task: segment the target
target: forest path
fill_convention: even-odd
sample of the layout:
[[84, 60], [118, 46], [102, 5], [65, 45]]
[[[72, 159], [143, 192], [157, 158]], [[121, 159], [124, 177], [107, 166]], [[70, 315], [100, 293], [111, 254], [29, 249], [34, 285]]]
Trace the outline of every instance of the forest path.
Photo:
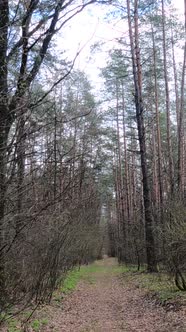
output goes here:
[[50, 322], [47, 328], [45, 325], [45, 331], [66, 332], [110, 332], [114, 331], [139, 332], [186, 332], [186, 324], [184, 328], [183, 317], [184, 313], [182, 310], [177, 312], [171, 311], [167, 311], [161, 307], [157, 306], [145, 297], [145, 291], [135, 286], [130, 280], [123, 278], [121, 271], [118, 267], [116, 262], [112, 259], [105, 259], [97, 263], [97, 269], [92, 271], [87, 278], [79, 283], [76, 289], [63, 300], [59, 307], [53, 308], [47, 313]]

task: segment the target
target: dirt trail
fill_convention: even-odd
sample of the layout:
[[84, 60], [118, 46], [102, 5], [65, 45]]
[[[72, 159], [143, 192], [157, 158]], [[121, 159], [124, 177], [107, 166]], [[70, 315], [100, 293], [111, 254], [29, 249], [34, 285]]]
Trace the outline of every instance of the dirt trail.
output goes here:
[[94, 282], [91, 283], [86, 281], [80, 282], [77, 288], [72, 294], [68, 295], [62, 303], [62, 307], [51, 308], [48, 314], [50, 321], [49, 326], [44, 328], [46, 332], [52, 331], [67, 332], [110, 332], [114, 331], [139, 332], [186, 332], [186, 312], [185, 307], [178, 311], [167, 311], [161, 307], [159, 307], [147, 300], [143, 290], [135, 287], [129, 282], [125, 283], [119, 274], [113, 272], [115, 261], [107, 259], [100, 263], [104, 268], [94, 274]]

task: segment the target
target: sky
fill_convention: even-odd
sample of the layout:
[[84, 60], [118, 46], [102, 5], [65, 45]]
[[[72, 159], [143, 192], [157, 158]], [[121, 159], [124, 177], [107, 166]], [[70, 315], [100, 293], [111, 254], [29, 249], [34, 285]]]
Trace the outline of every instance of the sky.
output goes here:
[[[111, 11], [110, 7], [101, 5], [92, 5], [74, 18], [68, 25], [65, 30], [61, 31], [61, 35], [59, 38], [58, 46], [59, 50], [63, 50], [64, 47], [67, 51], [66, 53], [68, 58], [73, 58], [79, 49], [83, 48], [75, 63], [75, 68], [85, 71], [91, 81], [93, 86], [100, 86], [101, 82], [101, 78], [99, 76], [100, 68], [103, 68], [106, 64], [106, 58], [108, 51], [114, 47], [115, 39], [122, 36], [123, 34], [127, 32], [127, 24], [115, 17], [114, 20], [110, 13]], [[172, 0], [173, 6], [177, 9], [181, 19], [184, 19], [184, 0]], [[98, 42], [104, 43], [104, 46], [98, 51], [91, 53], [91, 45]]]

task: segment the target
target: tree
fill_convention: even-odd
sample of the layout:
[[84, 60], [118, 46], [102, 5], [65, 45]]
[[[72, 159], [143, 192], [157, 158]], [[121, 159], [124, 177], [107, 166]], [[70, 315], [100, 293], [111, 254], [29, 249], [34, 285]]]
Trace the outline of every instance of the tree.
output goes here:
[[128, 22], [129, 28], [129, 34], [131, 50], [132, 60], [133, 74], [135, 90], [135, 97], [136, 115], [138, 130], [139, 143], [140, 147], [141, 165], [143, 180], [143, 192], [145, 215], [145, 223], [146, 241], [147, 263], [147, 268], [149, 272], [157, 272], [156, 260], [155, 251], [155, 247], [153, 231], [153, 220], [151, 203], [149, 183], [148, 173], [147, 168], [146, 145], [146, 139], [143, 114], [144, 112], [142, 90], [142, 72], [140, 54], [139, 41], [138, 18], [138, 0], [135, 0], [134, 7], [134, 39], [133, 37], [132, 26], [131, 22], [130, 1], [128, 0], [127, 1]]
[[163, 52], [164, 72], [165, 85], [166, 103], [166, 107], [167, 127], [167, 145], [168, 149], [169, 167], [169, 177], [170, 189], [171, 197], [174, 193], [174, 166], [173, 162], [172, 145], [171, 133], [170, 122], [170, 98], [169, 91], [168, 76], [167, 63], [166, 46], [166, 42], [165, 23], [165, 17], [164, 0], [162, 0], [162, 24], [163, 44]]
[[[178, 189], [180, 198], [183, 200], [184, 196], [184, 148], [185, 144], [184, 139], [184, 109], [185, 101], [184, 97], [185, 91], [184, 90], [185, 85], [186, 65], [186, 39], [185, 42], [184, 47], [183, 64], [182, 71], [181, 86], [180, 101], [180, 105], [178, 123]], [[185, 9], [185, 34], [186, 32], [186, 1], [184, 1]]]
[[[24, 128], [28, 114], [28, 110], [32, 112], [34, 105], [29, 104], [30, 89], [42, 66], [46, 65], [49, 57], [53, 37], [63, 28], [63, 26], [77, 14], [81, 12], [85, 7], [94, 2], [94, 0], [87, 1], [79, 5], [74, 2], [60, 0], [51, 5], [50, 1], [44, 1], [32, 0], [28, 3], [6, 1], [0, 1], [0, 27], [1, 33], [0, 40], [1, 44], [0, 61], [0, 124], [1, 128], [0, 133], [0, 254], [0, 291], [3, 298], [4, 286], [4, 254], [9, 248], [4, 236], [5, 218], [7, 211], [8, 185], [11, 181], [11, 177], [7, 178], [9, 161], [7, 152], [15, 147], [8, 144], [12, 129], [16, 123], [18, 132], [17, 143], [17, 165], [14, 169], [18, 168], [18, 201], [17, 206], [19, 213], [21, 210], [21, 203], [22, 197], [21, 188], [23, 183], [24, 171], [24, 162], [25, 156], [23, 137], [25, 135]], [[66, 70], [64, 74], [53, 85], [53, 87], [68, 75], [73, 66], [73, 62]], [[48, 93], [44, 92], [39, 102], [41, 102]], [[20, 223], [18, 220], [17, 234], [19, 233]], [[48, 91], [51, 91], [51, 86]]]

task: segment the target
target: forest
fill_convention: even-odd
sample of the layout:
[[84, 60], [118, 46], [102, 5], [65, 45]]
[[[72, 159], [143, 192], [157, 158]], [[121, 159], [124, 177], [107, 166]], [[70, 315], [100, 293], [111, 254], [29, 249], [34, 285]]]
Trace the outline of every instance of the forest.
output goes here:
[[[182, 295], [186, 289], [186, 159], [186, 0], [182, 0], [185, 11], [180, 16], [173, 1], [163, 0], [0, 0], [0, 330], [9, 332], [28, 331], [90, 331], [74, 327], [55, 330], [25, 329], [4, 328], [8, 319], [32, 306], [33, 312], [38, 306], [51, 302], [56, 291], [65, 281], [71, 271], [92, 271], [96, 260], [96, 268], [103, 270], [102, 261], [106, 264], [105, 280], [111, 271], [118, 271], [133, 268], [138, 274], [142, 270], [145, 275], [165, 276], [172, 281], [177, 292]], [[107, 14], [105, 20], [122, 22], [123, 31], [106, 53], [104, 64], [99, 70], [100, 87], [96, 89], [87, 71], [75, 66], [81, 54], [81, 47], [71, 59], [65, 55], [65, 39], [61, 39], [64, 32], [68, 40], [68, 27], [73, 26], [73, 20], [90, 8], [94, 16], [101, 6]], [[170, 329], [171, 324], [167, 330], [149, 328], [129, 329], [124, 331], [186, 331], [181, 327]], [[91, 46], [91, 57], [105, 47], [104, 43], [99, 40]], [[99, 328], [91, 331], [123, 331], [108, 324], [107, 329]]]

